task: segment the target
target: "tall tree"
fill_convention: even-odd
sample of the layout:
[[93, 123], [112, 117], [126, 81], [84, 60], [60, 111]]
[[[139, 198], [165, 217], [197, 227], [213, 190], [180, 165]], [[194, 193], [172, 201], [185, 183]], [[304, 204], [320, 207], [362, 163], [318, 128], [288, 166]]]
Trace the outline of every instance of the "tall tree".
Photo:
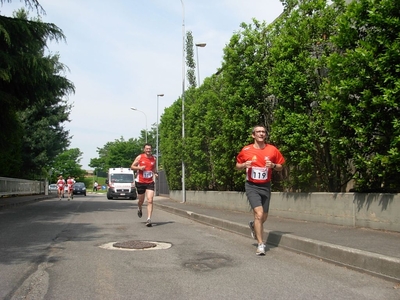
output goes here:
[[[63, 128], [62, 123], [68, 120], [70, 106], [62, 98], [75, 90], [73, 84], [61, 75], [65, 72], [66, 67], [59, 62], [59, 55], [45, 54], [47, 40], [61, 40], [65, 38], [60, 29], [54, 25], [42, 23], [39, 18], [29, 21], [27, 11], [20, 10], [14, 14], [14, 18], [0, 17], [0, 24], [4, 31], [0, 33], [1, 56], [0, 69], [0, 94], [2, 102], [1, 120], [9, 120], [14, 118], [14, 122], [6, 122], [2, 124], [0, 156], [5, 158], [5, 163], [1, 164], [0, 175], [6, 176], [30, 177], [34, 174], [41, 173], [42, 168], [51, 162], [59, 152], [65, 150], [69, 142], [68, 132]], [[24, 170], [22, 174], [18, 170]], [[12, 167], [7, 165], [13, 163]], [[18, 126], [11, 126], [18, 123]]]
[[62, 122], [68, 121], [70, 105], [61, 100], [57, 103], [52, 105], [47, 105], [43, 103], [33, 105], [32, 107], [21, 112], [18, 112], [17, 115], [23, 128], [22, 143], [22, 169], [25, 170], [25, 175], [30, 178], [40, 175], [42, 168], [49, 169], [55, 157], [69, 147], [69, 131], [66, 131], [62, 125]]
[[194, 47], [193, 40], [193, 36], [191, 31], [186, 32], [186, 56], [187, 74], [187, 78], [189, 83], [189, 87], [196, 87], [197, 85], [196, 77], [195, 73], [196, 65], [194, 58], [194, 50], [193, 52]]
[[[45, 13], [44, 9], [43, 9], [38, 0], [24, 0], [25, 4], [25, 6], [32, 9], [33, 8], [37, 8], [35, 9], [39, 12]], [[4, 2], [10, 3], [13, 1], [11, 0], [0, 0], [1, 5], [2, 4], [6, 3]]]
[[78, 148], [74, 148], [65, 151], [57, 155], [52, 166], [52, 171], [51, 182], [56, 182], [56, 178], [61, 174], [65, 179], [69, 176], [74, 177], [78, 181], [82, 181], [86, 172], [86, 171], [81, 168], [80, 162], [82, 158], [83, 153]]
[[119, 139], [117, 139], [113, 142], [109, 142], [105, 144], [102, 148], [97, 149], [99, 156], [98, 158], [91, 158], [89, 166], [94, 168], [98, 171], [107, 172], [109, 168], [122, 167], [129, 168], [133, 161], [136, 156], [143, 152], [143, 148], [144, 142], [137, 139], [130, 139], [127, 141], [122, 137]]

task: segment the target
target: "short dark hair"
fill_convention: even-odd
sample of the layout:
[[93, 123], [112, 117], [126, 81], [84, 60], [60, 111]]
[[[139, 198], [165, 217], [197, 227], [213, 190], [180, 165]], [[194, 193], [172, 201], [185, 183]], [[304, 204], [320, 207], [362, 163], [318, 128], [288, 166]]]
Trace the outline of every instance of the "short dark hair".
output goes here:
[[256, 125], [254, 126], [253, 126], [252, 130], [252, 134], [256, 133], [255, 132], [255, 128], [260, 127], [264, 128], [265, 132], [266, 131], [266, 127], [263, 125]]

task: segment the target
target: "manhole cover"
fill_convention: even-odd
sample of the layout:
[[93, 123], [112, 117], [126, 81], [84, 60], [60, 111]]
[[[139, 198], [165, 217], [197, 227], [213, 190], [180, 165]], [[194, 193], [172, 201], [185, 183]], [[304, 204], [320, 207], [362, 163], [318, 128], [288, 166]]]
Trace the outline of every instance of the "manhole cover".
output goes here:
[[113, 244], [113, 247], [121, 248], [134, 249], [143, 249], [147, 248], [156, 247], [156, 243], [149, 242], [143, 241], [138, 241], [132, 240], [134, 241], [118, 242]]
[[116, 250], [133, 251], [154, 250], [158, 250], [169, 249], [172, 245], [169, 243], [161, 242], [147, 241], [143, 241], [131, 240], [133, 241], [119, 242], [112, 242], [101, 245], [100, 248], [106, 249], [109, 250]]

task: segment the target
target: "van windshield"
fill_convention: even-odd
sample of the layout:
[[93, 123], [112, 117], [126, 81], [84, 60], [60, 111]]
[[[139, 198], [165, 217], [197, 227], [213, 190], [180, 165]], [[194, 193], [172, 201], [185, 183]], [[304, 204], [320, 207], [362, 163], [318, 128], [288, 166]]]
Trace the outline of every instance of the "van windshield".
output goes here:
[[111, 182], [120, 183], [130, 183], [134, 181], [134, 179], [133, 174], [111, 174]]

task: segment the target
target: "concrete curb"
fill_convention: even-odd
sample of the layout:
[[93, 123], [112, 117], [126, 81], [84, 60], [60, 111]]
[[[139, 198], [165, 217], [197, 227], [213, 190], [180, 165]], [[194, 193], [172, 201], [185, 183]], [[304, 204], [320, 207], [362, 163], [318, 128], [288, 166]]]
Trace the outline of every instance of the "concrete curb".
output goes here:
[[[363, 272], [395, 282], [400, 282], [400, 259], [361, 250], [332, 244], [311, 239], [297, 236], [280, 232], [264, 230], [267, 235], [267, 244], [293, 251], [317, 258], [332, 263], [359, 271]], [[247, 225], [237, 223], [208, 216], [185, 210], [179, 209], [158, 203], [154, 201], [154, 205], [163, 210], [184, 217], [191, 219], [204, 224], [213, 226], [236, 233], [246, 236], [250, 238], [249, 229]]]

